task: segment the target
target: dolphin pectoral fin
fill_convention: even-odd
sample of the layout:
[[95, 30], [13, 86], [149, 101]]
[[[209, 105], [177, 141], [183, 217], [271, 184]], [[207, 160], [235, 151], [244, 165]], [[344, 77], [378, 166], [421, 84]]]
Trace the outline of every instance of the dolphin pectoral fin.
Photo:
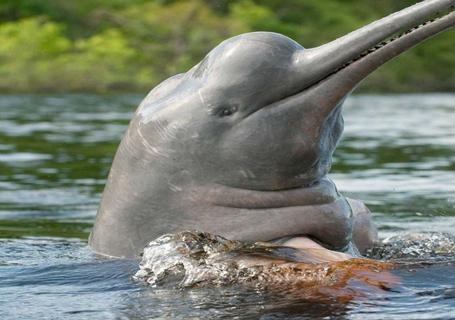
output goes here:
[[353, 256], [349, 254], [341, 252], [330, 250], [325, 248], [316, 242], [307, 237], [295, 237], [286, 241], [281, 245], [294, 248], [304, 251], [306, 255], [311, 256], [315, 261], [319, 262], [327, 262], [344, 261], [353, 258]]
[[[292, 249], [292, 257], [293, 261], [296, 265], [300, 263], [305, 264], [315, 264], [345, 261], [354, 258], [352, 255], [345, 253], [330, 250], [325, 248], [310, 238], [303, 236], [293, 237], [279, 244], [268, 242], [257, 242], [253, 245], [260, 247], [265, 247], [273, 251], [274, 250], [286, 249], [285, 247]], [[237, 264], [242, 268], [256, 266], [265, 266], [285, 264], [291, 261], [284, 256], [279, 257], [265, 255], [255, 254], [253, 255], [240, 255], [235, 259]]]
[[346, 198], [348, 203], [351, 207], [353, 214], [354, 223], [353, 226], [353, 242], [361, 254], [364, 254], [366, 250], [373, 247], [379, 240], [378, 235], [378, 231], [373, 221], [371, 212], [365, 204], [361, 201], [348, 198]]

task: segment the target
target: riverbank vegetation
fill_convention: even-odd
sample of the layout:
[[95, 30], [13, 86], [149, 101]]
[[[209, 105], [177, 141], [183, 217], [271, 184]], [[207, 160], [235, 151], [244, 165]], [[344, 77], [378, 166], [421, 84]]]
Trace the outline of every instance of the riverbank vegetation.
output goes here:
[[[147, 91], [155, 85], [172, 74], [183, 72], [199, 61], [207, 52], [221, 41], [239, 33], [261, 30], [283, 33], [307, 47], [320, 45], [381, 17], [411, 4], [416, 1], [372, 0], [292, 0], [283, 2], [278, 0], [190, 0], [184, 1], [160, 0], [85, 0], [71, 1], [49, 0], [2, 0], [0, 4], [0, 92], [80, 92]], [[417, 47], [383, 67], [365, 81], [360, 89], [365, 92], [398, 92], [455, 91], [455, 35], [453, 31], [437, 37]]]

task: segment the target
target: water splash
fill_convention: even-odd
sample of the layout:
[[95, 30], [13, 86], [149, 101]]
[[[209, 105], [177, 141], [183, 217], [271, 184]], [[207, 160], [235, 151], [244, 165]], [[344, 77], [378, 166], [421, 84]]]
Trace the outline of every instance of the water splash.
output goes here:
[[396, 235], [385, 239], [375, 247], [369, 250], [366, 254], [366, 256], [373, 259], [390, 260], [397, 260], [419, 263], [425, 262], [428, 263], [433, 263], [439, 261], [444, 261], [455, 260], [455, 236], [446, 233], [430, 232], [428, 233], [415, 233]]
[[168, 285], [184, 287], [221, 286], [232, 284], [243, 284], [250, 285], [256, 288], [277, 288], [288, 286], [299, 288], [313, 289], [320, 292], [328, 288], [345, 288], [353, 283], [361, 282], [367, 285], [384, 289], [390, 284], [396, 283], [396, 278], [387, 272], [383, 272], [390, 268], [390, 264], [367, 259], [352, 259], [344, 261], [330, 262], [326, 261], [317, 249], [301, 250], [289, 247], [279, 246], [268, 243], [247, 243], [229, 240], [219, 236], [201, 232], [186, 232], [164, 235], [153, 241], [145, 248], [139, 271], [134, 275], [135, 280], [143, 281], [153, 286], [163, 286]]

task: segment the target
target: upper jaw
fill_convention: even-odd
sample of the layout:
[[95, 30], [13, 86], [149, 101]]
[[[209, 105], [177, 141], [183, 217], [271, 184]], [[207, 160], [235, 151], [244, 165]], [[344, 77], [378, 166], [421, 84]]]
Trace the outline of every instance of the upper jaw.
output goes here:
[[370, 24], [329, 43], [318, 47], [296, 52], [293, 65], [295, 70], [301, 70], [300, 83], [300, 91], [289, 97], [291, 98], [297, 95], [304, 95], [307, 102], [311, 98], [316, 99], [315, 105], [330, 112], [340, 100], [356, 87], [364, 78], [386, 62], [431, 37], [449, 29], [455, 25], [455, 0], [426, 0]]

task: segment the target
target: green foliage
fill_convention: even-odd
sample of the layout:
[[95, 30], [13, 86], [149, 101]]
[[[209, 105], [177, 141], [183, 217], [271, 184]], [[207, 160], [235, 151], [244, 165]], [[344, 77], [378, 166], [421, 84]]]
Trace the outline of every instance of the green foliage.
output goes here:
[[100, 92], [118, 89], [126, 90], [135, 89], [131, 85], [134, 81], [134, 75], [130, 72], [134, 70], [135, 64], [134, 59], [137, 55], [134, 49], [130, 47], [126, 38], [119, 30], [113, 28], [105, 30], [87, 39], [79, 39], [73, 43], [73, 50], [66, 55], [62, 55], [57, 62], [57, 72], [62, 75], [68, 89], [72, 91], [83, 91], [92, 90]]
[[[1, 0], [0, 8], [0, 91], [7, 92], [92, 91], [98, 92], [117, 91], [145, 91], [172, 74], [183, 72], [198, 62], [212, 48], [224, 39], [243, 32], [264, 30], [282, 33], [294, 39], [306, 47], [316, 46], [336, 38], [382, 16], [414, 3], [414, 1], [372, 0], [359, 1], [349, 0], [291, 0], [284, 2], [280, 0], [111, 0], [84, 0], [72, 1], [50, 0]], [[455, 56], [452, 52], [455, 42], [453, 34], [448, 33], [414, 49], [377, 71], [360, 88], [367, 91], [449, 91], [455, 89]]]
[[36, 84], [46, 80], [47, 75], [41, 73], [47, 66], [52, 64], [53, 60], [67, 53], [72, 43], [62, 35], [62, 26], [52, 22], [46, 22], [39, 18], [31, 18], [21, 20], [17, 22], [5, 23], [0, 26], [0, 69], [0, 89], [7, 91], [23, 91], [35, 88]]
[[247, 26], [250, 31], [270, 31], [285, 34], [290, 37], [296, 39], [298, 36], [298, 25], [281, 20], [272, 10], [271, 8], [264, 7], [254, 3], [251, 1], [242, 1], [232, 5], [231, 7], [230, 14], [231, 20], [240, 22]]
[[129, 45], [122, 33], [115, 29], [108, 29], [89, 38], [80, 39], [72, 42], [63, 35], [63, 26], [40, 18], [26, 18], [16, 22], [1, 24], [0, 29], [0, 62], [0, 89], [4, 91], [40, 91], [104, 91], [121, 88], [134, 89], [134, 75], [129, 73], [134, 60], [135, 52]]
[[151, 83], [155, 83], [172, 74], [183, 72], [188, 69], [205, 56], [209, 50], [225, 39], [239, 33], [249, 31], [240, 24], [223, 17], [218, 16], [201, 1], [176, 1], [167, 5], [162, 5], [156, 2], [133, 6], [125, 10], [115, 13], [110, 19], [120, 26], [138, 52], [138, 58], [145, 66], [138, 76], [138, 81], [149, 88]]

